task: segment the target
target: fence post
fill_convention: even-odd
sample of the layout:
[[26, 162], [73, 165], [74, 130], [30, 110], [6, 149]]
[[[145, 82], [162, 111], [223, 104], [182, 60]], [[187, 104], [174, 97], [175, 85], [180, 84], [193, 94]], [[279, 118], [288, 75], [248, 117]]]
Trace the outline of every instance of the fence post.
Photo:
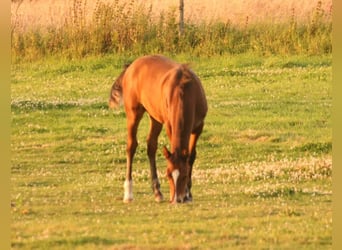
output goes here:
[[180, 13], [179, 28], [179, 34], [182, 35], [183, 35], [184, 31], [184, 0], [180, 0], [180, 4], [179, 7]]

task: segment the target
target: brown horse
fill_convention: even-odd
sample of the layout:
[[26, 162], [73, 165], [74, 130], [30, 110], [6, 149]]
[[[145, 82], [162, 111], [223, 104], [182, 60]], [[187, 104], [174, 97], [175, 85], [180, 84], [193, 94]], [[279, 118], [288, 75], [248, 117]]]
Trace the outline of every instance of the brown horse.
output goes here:
[[196, 143], [202, 131], [207, 110], [207, 103], [204, 91], [199, 78], [191, 71], [187, 65], [177, 63], [163, 56], [155, 55], [151, 56], [145, 56], [137, 59], [131, 64], [127, 66], [113, 84], [110, 95], [109, 106], [113, 108], [119, 106], [122, 96], [126, 113], [128, 137], [127, 142], [127, 164], [126, 179], [124, 185], [124, 202], [129, 202], [133, 200], [132, 164], [134, 155], [138, 144], [136, 135], [139, 123], [145, 111], [150, 115], [150, 129], [147, 141], [147, 152], [150, 164], [152, 188], [157, 202], [163, 199], [157, 174], [155, 157], [158, 143], [158, 137], [162, 129], [162, 125], [165, 124], [167, 134], [171, 144], [171, 152], [164, 147], [163, 151], [167, 161], [167, 175], [170, 187], [170, 203], [183, 202], [192, 200], [191, 188], [192, 184], [191, 179], [192, 167], [196, 157]]

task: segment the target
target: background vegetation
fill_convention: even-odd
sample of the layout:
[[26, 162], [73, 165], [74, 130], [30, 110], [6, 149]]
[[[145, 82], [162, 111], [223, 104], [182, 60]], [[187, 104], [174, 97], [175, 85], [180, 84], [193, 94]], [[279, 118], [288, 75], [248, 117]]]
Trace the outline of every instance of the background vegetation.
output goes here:
[[[59, 12], [59, 19], [52, 17], [43, 19], [45, 23], [28, 19], [30, 11], [37, 14], [36, 8], [29, 9], [26, 7], [27, 12], [22, 13], [21, 8], [25, 9], [25, 2], [21, 1], [12, 3], [12, 55], [14, 61], [26, 59], [31, 60], [53, 55], [65, 56], [69, 58], [78, 58], [90, 55], [99, 55], [109, 53], [122, 53], [130, 55], [158, 53], [189, 53], [195, 55], [210, 56], [218, 54], [237, 54], [249, 52], [253, 52], [264, 55], [275, 54], [310, 54], [315, 55], [331, 53], [332, 14], [331, 9], [326, 7], [326, 2], [317, 1], [313, 8], [308, 10], [306, 18], [297, 15], [298, 11], [295, 7], [291, 8], [286, 19], [282, 17], [280, 21], [271, 16], [257, 19], [245, 14], [239, 15], [242, 20], [217, 18], [208, 19], [186, 18], [185, 33], [180, 37], [178, 30], [178, 10], [173, 4], [156, 14], [153, 10], [153, 5], [133, 0], [127, 1], [108, 1], [100, 0], [89, 7], [86, 0], [74, 0], [68, 5], [58, 5], [54, 2], [47, 11], [54, 14], [51, 9], [54, 5], [63, 7], [64, 11]], [[191, 12], [192, 6], [190, 2], [186, 7], [186, 11]], [[266, 4], [258, 8], [267, 8]], [[281, 5], [278, 10], [281, 14]], [[38, 4], [29, 2], [34, 6]], [[88, 10], [92, 6], [92, 11]], [[264, 13], [261, 9], [259, 13]]]
[[[12, 214], [11, 237], [12, 249], [332, 249], [332, 142], [331, 1], [260, 1], [254, 0], [208, 1], [186, 0], [186, 29], [183, 37], [178, 34], [178, 13], [172, 1], [114, 1], [56, 0], [36, 1], [12, 1], [12, 50], [11, 95], [12, 128], [11, 141], [11, 210]], [[192, 203], [173, 206], [166, 201], [160, 204], [155, 203], [151, 192], [145, 142], [148, 129], [148, 118], [143, 119], [138, 133], [139, 145], [134, 164], [134, 202], [128, 205], [122, 202], [125, 164], [126, 123], [123, 109], [113, 111], [108, 109], [107, 102], [111, 85], [125, 63], [145, 53], [163, 53], [180, 62], [189, 62], [202, 81], [208, 100], [209, 110], [204, 131], [199, 141], [198, 156], [194, 166]], [[168, 184], [165, 175], [165, 160], [158, 149], [157, 162], [163, 195], [168, 196]], [[169, 143], [163, 131], [159, 140], [159, 148]], [[187, 12], [191, 1], [193, 5], [191, 13]]]

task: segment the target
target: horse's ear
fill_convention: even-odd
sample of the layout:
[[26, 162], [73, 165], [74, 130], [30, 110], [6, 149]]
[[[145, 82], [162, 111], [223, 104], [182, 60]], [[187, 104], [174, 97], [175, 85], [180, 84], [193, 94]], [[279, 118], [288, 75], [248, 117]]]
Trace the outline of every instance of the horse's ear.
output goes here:
[[163, 153], [166, 159], [169, 159], [171, 156], [171, 154], [169, 150], [164, 146], [163, 149]]

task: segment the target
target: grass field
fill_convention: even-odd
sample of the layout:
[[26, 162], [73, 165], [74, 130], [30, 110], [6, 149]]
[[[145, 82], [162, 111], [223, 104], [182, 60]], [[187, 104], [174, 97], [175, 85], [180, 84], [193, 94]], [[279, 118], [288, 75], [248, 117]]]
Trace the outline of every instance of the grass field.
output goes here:
[[[129, 59], [122, 56], [87, 57], [81, 60], [55, 58], [13, 64], [11, 74], [12, 125], [11, 148], [12, 152], [11, 199], [12, 212], [11, 237], [13, 249], [332, 249], [332, 164], [331, 160], [332, 134], [331, 128], [332, 88], [331, 55], [313, 56], [274, 56], [262, 57], [251, 53], [231, 56], [194, 57], [189, 55], [174, 56], [176, 60], [192, 63], [192, 67], [201, 79], [207, 95], [209, 110], [204, 131], [198, 146], [198, 156], [194, 167], [193, 188], [194, 202], [173, 206], [166, 202], [155, 204], [150, 186], [145, 140], [147, 133], [148, 119], [143, 119], [138, 135], [140, 144], [135, 158], [134, 173], [134, 203], [122, 204], [125, 167], [125, 115], [122, 109], [114, 111], [107, 109], [107, 101], [112, 81], [119, 73], [124, 62]], [[165, 175], [165, 160], [158, 149], [158, 162], [163, 195], [168, 197], [168, 185]], [[168, 144], [164, 131], [159, 140], [159, 147]]]

